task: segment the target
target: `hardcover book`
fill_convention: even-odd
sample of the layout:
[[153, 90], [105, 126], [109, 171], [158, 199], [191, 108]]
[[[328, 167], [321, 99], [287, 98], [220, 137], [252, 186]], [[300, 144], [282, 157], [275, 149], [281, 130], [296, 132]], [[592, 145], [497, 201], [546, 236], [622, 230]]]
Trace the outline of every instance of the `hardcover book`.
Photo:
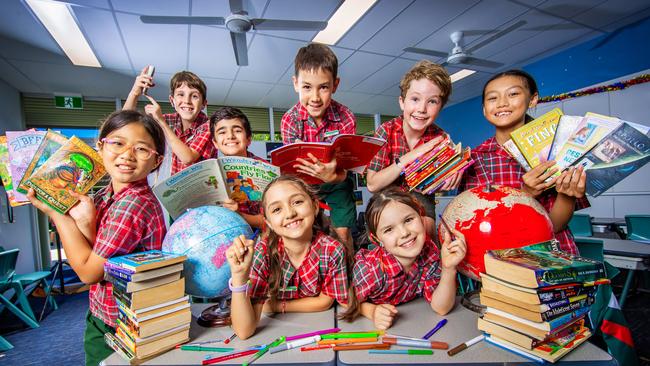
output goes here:
[[559, 339], [581, 331], [585, 323], [585, 317], [580, 317], [569, 323], [565, 326], [558, 329], [554, 332], [550, 334], [543, 339], [539, 339], [504, 326], [500, 324], [494, 323], [479, 316], [478, 321], [478, 329], [487, 333], [508, 341], [529, 350], [542, 345], [557, 341]]
[[120, 327], [116, 329], [115, 337], [118, 338], [122, 345], [127, 348], [133, 355], [139, 359], [146, 359], [179, 344], [186, 343], [189, 339], [190, 324], [185, 324], [154, 335], [143, 338], [133, 338]]
[[14, 197], [17, 202], [25, 203], [29, 202], [25, 195], [17, 191], [18, 186], [22, 179], [28, 166], [32, 159], [45, 134], [44, 131], [27, 130], [29, 131], [6, 131], [9, 161], [9, 170], [12, 180], [12, 185], [14, 192]]
[[185, 261], [188, 258], [184, 255], [165, 252], [158, 250], [152, 250], [148, 251], [131, 253], [126, 255], [109, 258], [106, 262], [112, 265], [124, 268], [135, 273], [146, 271], [171, 265]]
[[548, 156], [558, 123], [562, 115], [562, 111], [556, 108], [531, 121], [510, 133], [512, 140], [521, 152], [532, 169], [546, 160]]
[[589, 283], [570, 283], [566, 284], [542, 287], [536, 289], [523, 287], [499, 279], [483, 273], [481, 273], [482, 288], [489, 291], [518, 301], [526, 304], [539, 306], [543, 306], [557, 302], [568, 302], [570, 299], [581, 296], [588, 296], [593, 297], [597, 289], [593, 282]]
[[589, 307], [581, 308], [549, 321], [541, 322], [534, 322], [514, 315], [494, 308], [488, 307], [484, 315], [485, 319], [498, 324], [520, 331], [525, 334], [529, 334], [534, 336], [539, 339], [545, 339], [549, 334], [557, 332], [560, 329], [564, 329], [565, 325], [571, 323], [577, 319], [582, 317], [588, 313], [590, 309]]
[[563, 315], [584, 307], [588, 307], [594, 302], [594, 297], [584, 295], [572, 298], [567, 301], [559, 301], [547, 304], [533, 305], [522, 303], [515, 299], [511, 299], [501, 295], [501, 294], [482, 289], [480, 293], [480, 301], [482, 305], [501, 310], [531, 321], [538, 322], [550, 321]]
[[66, 137], [52, 130], [48, 130], [36, 151], [31, 161], [27, 167], [22, 180], [16, 189], [21, 193], [26, 194], [29, 187], [25, 186], [25, 182], [32, 174], [36, 170], [56, 152], [60, 148], [69, 140]]
[[181, 273], [177, 272], [169, 274], [159, 277], [144, 281], [136, 282], [131, 282], [123, 279], [119, 277], [115, 277], [109, 273], [110, 272], [105, 271], [104, 280], [109, 282], [116, 288], [123, 292], [128, 293], [142, 290], [158, 286], [180, 279]]
[[64, 215], [79, 200], [68, 194], [70, 190], [84, 195], [104, 176], [106, 172], [99, 154], [79, 138], [74, 136], [46, 160], [23, 184], [35, 190], [37, 198]]
[[150, 307], [159, 304], [183, 297], [185, 288], [185, 279], [181, 277], [181, 279], [159, 286], [135, 292], [129, 293], [122, 292], [117, 288], [113, 288], [113, 294], [116, 300], [120, 302], [125, 306], [132, 310], [137, 310]]

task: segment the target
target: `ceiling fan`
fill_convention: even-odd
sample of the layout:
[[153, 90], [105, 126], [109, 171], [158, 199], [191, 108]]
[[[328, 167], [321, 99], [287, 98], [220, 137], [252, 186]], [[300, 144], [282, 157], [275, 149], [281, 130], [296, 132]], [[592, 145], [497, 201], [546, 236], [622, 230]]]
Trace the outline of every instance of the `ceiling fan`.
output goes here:
[[462, 64], [466, 65], [493, 68], [497, 68], [504, 65], [498, 62], [473, 57], [472, 53], [480, 48], [509, 33], [523, 26], [527, 22], [522, 20], [500, 31], [496, 32], [491, 36], [468, 49], [463, 49], [463, 37], [466, 35], [471, 35], [486, 34], [482, 30], [479, 34], [475, 31], [458, 31], [451, 33], [450, 38], [454, 45], [453, 49], [449, 53], [414, 47], [407, 47], [402, 51], [437, 57], [446, 59], [441, 66]]
[[237, 65], [242, 66], [248, 66], [248, 61], [246, 33], [252, 29], [261, 30], [285, 30], [308, 31], [319, 31], [327, 27], [327, 21], [308, 21], [286, 20], [255, 18], [250, 18], [247, 11], [243, 7], [243, 0], [229, 0], [231, 14], [225, 17], [193, 16], [140, 16], [140, 20], [144, 23], [149, 24], [180, 24], [203, 25], [224, 25], [229, 30], [235, 55]]

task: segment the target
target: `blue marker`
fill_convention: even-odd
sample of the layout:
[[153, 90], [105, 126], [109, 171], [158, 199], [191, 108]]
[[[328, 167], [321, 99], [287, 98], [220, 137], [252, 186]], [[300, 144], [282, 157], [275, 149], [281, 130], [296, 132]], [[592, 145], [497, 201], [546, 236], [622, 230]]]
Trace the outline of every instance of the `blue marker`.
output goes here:
[[442, 319], [442, 320], [438, 322], [436, 326], [427, 333], [423, 338], [423, 339], [427, 339], [427, 340], [435, 333], [447, 323], [447, 319]]

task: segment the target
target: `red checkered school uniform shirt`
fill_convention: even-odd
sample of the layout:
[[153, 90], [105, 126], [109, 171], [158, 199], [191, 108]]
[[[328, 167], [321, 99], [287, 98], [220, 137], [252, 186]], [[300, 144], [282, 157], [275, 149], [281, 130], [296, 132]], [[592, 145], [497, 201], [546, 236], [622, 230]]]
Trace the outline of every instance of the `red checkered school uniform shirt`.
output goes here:
[[298, 139], [304, 142], [330, 142], [339, 134], [356, 134], [356, 119], [353, 113], [344, 105], [332, 100], [326, 111], [320, 126], [317, 126], [313, 118], [309, 116], [307, 109], [300, 102], [295, 105], [283, 115], [281, 123], [281, 130], [282, 140], [284, 144], [293, 143]]
[[[182, 122], [179, 113], [167, 114], [163, 115], [167, 124], [169, 125], [175, 134], [184, 143], [193, 150], [200, 154], [198, 161], [215, 157], [217, 153], [210, 139], [209, 118], [201, 111], [189, 129], [183, 131]], [[172, 154], [172, 162], [171, 173], [172, 175], [193, 164], [185, 164], [174, 154]]]
[[[256, 215], [260, 214], [261, 210], [261, 201], [249, 201], [251, 200], [238, 204], [238, 212], [249, 215]], [[269, 162], [255, 155], [249, 151], [247, 151], [247, 157], [250, 158], [267, 163]]]
[[440, 281], [441, 271], [439, 250], [432, 240], [427, 239], [421, 252], [411, 267], [410, 271], [406, 273], [402, 266], [394, 256], [386, 251], [383, 247], [379, 246], [371, 250], [362, 249], [356, 254], [353, 272], [353, 283], [356, 294], [360, 302], [370, 302], [376, 304], [388, 303], [394, 305], [398, 305], [409, 301], [422, 294], [427, 302], [431, 303], [432, 295]]
[[[348, 282], [345, 255], [345, 249], [343, 244], [322, 232], [317, 232], [308, 253], [299, 268], [294, 268], [286, 255], [282, 258], [280, 267], [282, 271], [280, 289], [278, 293], [278, 300], [290, 300], [317, 296], [322, 293], [336, 300], [340, 303], [347, 303]], [[266, 240], [262, 240], [256, 244], [250, 275], [250, 283], [249, 294], [253, 302], [265, 301], [268, 297], [269, 286], [267, 280], [270, 276], [268, 248]]]
[[[410, 151], [404, 132], [402, 116], [400, 116], [384, 123], [375, 131], [375, 136], [383, 139], [387, 141], [371, 161], [366, 169], [377, 172], [382, 170], [394, 163], [395, 159], [404, 155]], [[424, 132], [416, 147], [433, 139], [441, 135], [445, 134], [445, 131], [433, 123]], [[403, 177], [401, 176], [396, 180], [395, 184], [402, 186], [404, 189], [408, 187]]]
[[[475, 163], [469, 167], [465, 174], [459, 191], [462, 191], [484, 185], [491, 184], [502, 185], [520, 189], [524, 186], [522, 178], [526, 172], [522, 166], [513, 158], [508, 153], [496, 140], [497, 139], [493, 136], [472, 150], [471, 155]], [[561, 250], [576, 255], [578, 251], [574, 241], [573, 236], [568, 227], [560, 232], [555, 233], [555, 238], [559, 241]], [[536, 198], [549, 213], [554, 204], [557, 196], [555, 189], [548, 189]], [[576, 200], [575, 209], [578, 210], [591, 206], [586, 197]]]
[[[115, 194], [111, 184], [97, 192], [94, 198], [97, 221], [97, 232], [93, 250], [99, 256], [106, 259], [115, 256], [125, 255], [133, 252], [160, 249], [166, 232], [163, 211], [145, 179], [131, 184]], [[89, 307], [92, 314], [111, 327], [115, 327], [118, 311], [117, 305], [113, 296], [112, 284], [105, 280], [90, 286], [89, 295]]]

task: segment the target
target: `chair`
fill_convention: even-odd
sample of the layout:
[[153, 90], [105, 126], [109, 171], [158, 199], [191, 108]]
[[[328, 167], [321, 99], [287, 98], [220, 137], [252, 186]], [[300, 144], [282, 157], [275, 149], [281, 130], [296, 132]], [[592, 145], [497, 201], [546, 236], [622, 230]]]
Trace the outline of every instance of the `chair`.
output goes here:
[[603, 240], [595, 239], [580, 238], [576, 238], [575, 242], [580, 254], [580, 256], [599, 261], [604, 261], [604, 256], [603, 252], [604, 242]]
[[[0, 253], [0, 302], [16, 316], [32, 328], [38, 328], [39, 326], [34, 317], [25, 294], [22, 286], [19, 281], [14, 281], [15, 270], [19, 249], [13, 249]], [[7, 298], [3, 295], [10, 290], [14, 290], [18, 302], [23, 310], [19, 309], [11, 300], [11, 298]], [[24, 310], [29, 308], [30, 317]]]
[[589, 237], [593, 236], [592, 226], [591, 219], [590, 215], [574, 213], [571, 219], [568, 224], [571, 231], [575, 236]]
[[650, 215], [626, 215], [625, 218], [627, 229], [627, 240], [639, 240], [646, 241], [650, 240]]

